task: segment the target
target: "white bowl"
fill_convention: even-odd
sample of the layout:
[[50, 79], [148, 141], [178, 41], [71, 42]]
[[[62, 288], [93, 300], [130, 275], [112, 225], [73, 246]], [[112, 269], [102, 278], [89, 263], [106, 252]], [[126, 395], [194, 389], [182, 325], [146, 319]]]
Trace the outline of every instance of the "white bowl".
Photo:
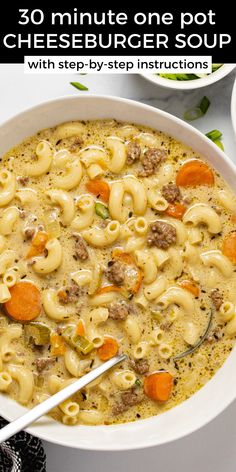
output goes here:
[[232, 92], [231, 101], [231, 115], [232, 123], [235, 135], [236, 138], [236, 78], [235, 80]]
[[[175, 440], [191, 433], [204, 425], [214, 418], [228, 406], [236, 397], [236, 350], [234, 348], [224, 365], [206, 385], [189, 399], [178, 406], [158, 416], [132, 423], [110, 426], [75, 426], [71, 427], [60, 424], [47, 417], [43, 418], [28, 429], [29, 432], [45, 440], [65, 446], [84, 449], [109, 451], [142, 448], [163, 444]], [[236, 192], [236, 168], [226, 155], [207, 138], [192, 126], [169, 114], [149, 106], [129, 100], [104, 96], [97, 96], [87, 95], [64, 97], [46, 102], [29, 109], [9, 120], [0, 126], [0, 155], [14, 145], [43, 128], [50, 127], [69, 120], [114, 118], [118, 120], [142, 124], [164, 132], [173, 136], [188, 145], [207, 158], [210, 164], [218, 170]], [[8, 420], [13, 420], [24, 412], [24, 408], [6, 396], [1, 393], [0, 398], [0, 414]]]
[[206, 77], [191, 80], [181, 81], [173, 80], [165, 78], [155, 74], [146, 73], [140, 74], [147, 80], [155, 85], [161, 86], [161, 87], [179, 90], [186, 90], [195, 89], [207, 86], [216, 82], [221, 79], [227, 75], [235, 68], [235, 64], [225, 64], [213, 73], [210, 74]]

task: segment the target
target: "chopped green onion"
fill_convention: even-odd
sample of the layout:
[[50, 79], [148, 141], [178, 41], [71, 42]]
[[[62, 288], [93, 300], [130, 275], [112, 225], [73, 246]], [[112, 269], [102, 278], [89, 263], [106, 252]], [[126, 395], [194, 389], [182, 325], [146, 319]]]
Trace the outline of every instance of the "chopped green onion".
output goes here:
[[71, 85], [79, 90], [84, 91], [88, 91], [89, 89], [84, 85], [78, 82], [70, 82]]
[[188, 110], [184, 113], [184, 119], [188, 121], [192, 121], [201, 117], [205, 115], [210, 105], [210, 100], [207, 98], [209, 97], [204, 96], [199, 104], [199, 105], [196, 106]]
[[158, 309], [154, 307], [153, 307], [150, 309], [151, 313], [151, 314], [153, 318], [154, 319], [159, 322], [162, 320], [163, 316], [162, 312]]
[[212, 72], [214, 72], [220, 68], [220, 67], [224, 65], [222, 64], [212, 64]]
[[138, 377], [135, 381], [135, 386], [137, 387], [141, 387], [142, 384], [140, 379]]
[[199, 78], [194, 74], [189, 74], [184, 73], [180, 74], [157, 74], [160, 76], [167, 79], [181, 81], [189, 80], [193, 80]]
[[193, 121], [203, 116], [204, 115], [202, 111], [202, 110], [198, 107], [197, 106], [187, 110], [184, 114], [184, 119], [187, 121]]
[[78, 352], [78, 353], [86, 355], [94, 349], [94, 344], [87, 339], [86, 337], [82, 336], [76, 335], [75, 330], [73, 326], [69, 326], [62, 332], [62, 336], [68, 344]]
[[222, 138], [222, 133], [218, 130], [213, 130], [207, 133], [206, 134], [207, 137], [213, 141], [217, 140], [218, 139]]
[[[181, 81], [190, 80], [194, 80], [199, 79], [203, 77], [206, 77], [211, 74], [199, 73], [194, 74], [190, 73], [186, 73], [172, 74], [167, 74], [163, 73], [165, 74], [155, 74], [160, 76], [167, 79]], [[212, 69], [211, 73], [212, 73], [219, 69], [224, 64], [212, 64]]]
[[105, 219], [109, 218], [110, 214], [109, 216], [109, 211], [107, 207], [101, 203], [96, 203], [95, 206], [95, 213], [103, 219], [105, 220]]
[[94, 346], [92, 342], [91, 342], [86, 338], [82, 336], [76, 335], [78, 336], [74, 336], [73, 339], [74, 346], [77, 352], [81, 353], [85, 355], [86, 355], [91, 352], [94, 348]]
[[67, 343], [73, 348], [74, 346], [73, 341], [72, 343], [72, 338], [74, 334], [74, 328], [71, 326], [69, 326], [63, 330], [62, 335], [62, 336]]
[[212, 323], [213, 314], [212, 309], [209, 315], [208, 322], [206, 328], [204, 332], [196, 344], [194, 345], [189, 349], [179, 354], [172, 358], [175, 361], [179, 360], [183, 358], [188, 355], [192, 354], [193, 353], [200, 347], [207, 337], [209, 333]]
[[198, 73], [196, 74], [195, 74], [197, 78], [200, 78], [207, 77], [208, 74], [202, 73]]

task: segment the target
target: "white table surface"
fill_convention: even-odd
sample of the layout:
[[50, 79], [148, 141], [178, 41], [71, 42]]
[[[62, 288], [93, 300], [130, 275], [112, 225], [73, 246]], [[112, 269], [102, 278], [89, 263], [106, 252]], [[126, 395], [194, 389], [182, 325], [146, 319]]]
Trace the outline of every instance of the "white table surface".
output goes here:
[[[134, 99], [160, 108], [181, 117], [186, 109], [197, 104], [204, 94], [208, 96], [211, 101], [211, 107], [204, 117], [193, 122], [194, 126], [205, 133], [216, 128], [222, 131], [226, 154], [236, 162], [236, 144], [232, 128], [230, 116], [230, 100], [234, 77], [234, 73], [221, 81], [207, 88], [186, 92], [171, 91], [153, 86], [140, 76], [132, 75], [89, 75], [85, 76], [73, 75], [24, 75], [22, 66], [16, 65], [0, 65], [0, 122], [17, 113], [25, 108], [45, 100], [62, 95], [84, 93], [76, 90], [68, 82], [73, 81], [80, 81], [87, 85], [91, 93], [107, 94]], [[98, 453], [83, 451], [56, 446], [49, 443], [44, 443], [47, 454], [47, 472], [118, 472], [123, 471], [138, 472], [150, 467], [156, 471], [179, 472], [199, 472], [200, 467], [203, 472], [235, 472], [236, 468], [236, 400], [228, 409], [212, 422], [197, 432], [188, 437], [165, 446], [131, 452], [119, 453]]]

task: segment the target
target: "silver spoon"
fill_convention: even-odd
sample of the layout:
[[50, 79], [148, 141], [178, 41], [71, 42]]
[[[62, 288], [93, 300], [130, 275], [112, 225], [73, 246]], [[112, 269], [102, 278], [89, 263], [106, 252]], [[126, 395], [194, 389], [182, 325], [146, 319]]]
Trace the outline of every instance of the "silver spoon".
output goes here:
[[61, 390], [33, 408], [17, 419], [10, 423], [0, 430], [0, 444], [5, 441], [18, 432], [24, 429], [42, 416], [46, 414], [56, 406], [64, 401], [107, 371], [119, 363], [127, 359], [127, 355], [121, 355], [112, 358], [98, 367], [94, 369], [87, 374]]

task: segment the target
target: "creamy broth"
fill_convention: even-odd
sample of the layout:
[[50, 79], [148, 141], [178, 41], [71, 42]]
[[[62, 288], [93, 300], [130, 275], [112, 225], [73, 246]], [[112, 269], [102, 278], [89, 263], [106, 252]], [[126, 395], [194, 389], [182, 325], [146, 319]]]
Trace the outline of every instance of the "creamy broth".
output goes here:
[[[205, 384], [221, 366], [234, 346], [236, 331], [235, 305], [236, 301], [235, 287], [236, 279], [232, 244], [225, 244], [228, 235], [235, 230], [236, 212], [236, 197], [218, 173], [208, 167], [204, 168], [211, 182], [175, 185], [186, 162], [204, 162], [204, 158], [173, 138], [145, 127], [108, 120], [104, 121], [74, 122], [41, 131], [13, 148], [2, 157], [0, 173], [0, 247], [1, 288], [0, 349], [1, 359], [0, 390], [30, 408], [54, 393], [69, 381], [84, 374], [117, 352], [128, 354], [129, 359], [52, 412], [52, 417], [66, 424], [111, 424], [143, 419], [166, 411], [188, 398]], [[15, 288], [24, 283], [26, 303], [36, 304], [27, 290], [37, 286], [39, 312], [24, 319], [16, 302], [18, 295]], [[211, 312], [214, 316], [207, 337], [198, 349], [178, 360], [176, 356], [196, 345], [208, 326]], [[166, 399], [160, 393], [158, 383], [163, 372], [168, 372], [170, 384]], [[154, 374], [154, 393], [147, 380]]]

